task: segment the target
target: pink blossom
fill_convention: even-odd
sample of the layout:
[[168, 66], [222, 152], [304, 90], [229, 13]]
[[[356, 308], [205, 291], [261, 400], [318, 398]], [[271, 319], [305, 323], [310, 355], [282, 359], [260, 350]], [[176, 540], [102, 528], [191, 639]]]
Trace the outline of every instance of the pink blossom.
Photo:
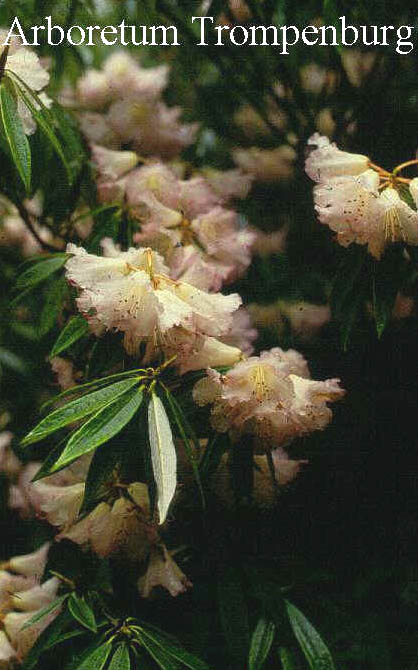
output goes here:
[[212, 404], [211, 420], [214, 428], [221, 432], [230, 431], [231, 435], [252, 434], [265, 441], [266, 446], [281, 446], [295, 437], [326, 428], [332, 417], [331, 411], [326, 404], [343, 396], [344, 392], [339, 386], [339, 380], [331, 379], [324, 382], [319, 382], [309, 379], [309, 371], [305, 359], [294, 350], [285, 351], [277, 348], [260, 355], [238, 363], [223, 376], [213, 370], [208, 370], [208, 376], [196, 383], [193, 394], [196, 403], [200, 405]]
[[263, 182], [267, 183], [276, 181], [287, 180], [293, 177], [295, 168], [296, 154], [295, 150], [289, 144], [285, 144], [275, 149], [264, 149], [256, 147], [234, 149], [232, 155], [235, 163], [244, 171], [252, 175], [255, 181]]
[[10, 446], [14, 435], [8, 431], [4, 431], [0, 433], [0, 472], [2, 472], [9, 478], [16, 476], [20, 471], [21, 467], [21, 463]]
[[146, 598], [150, 596], [154, 588], [159, 587], [165, 588], [169, 592], [171, 596], [175, 597], [191, 588], [192, 584], [187, 578], [173, 559], [164, 544], [159, 544], [152, 547], [146, 572], [138, 581], [138, 589], [142, 597]]
[[368, 169], [370, 160], [367, 156], [346, 152], [339, 149], [335, 144], [330, 142], [328, 138], [315, 133], [308, 141], [308, 145], [315, 147], [309, 154], [305, 163], [305, 169], [309, 177], [313, 180], [322, 184], [333, 178], [345, 176], [353, 176], [360, 175]]
[[125, 332], [125, 347], [133, 354], [141, 341], [160, 337], [178, 325], [190, 333], [217, 337], [228, 332], [232, 324], [232, 314], [239, 306], [241, 301], [238, 295], [234, 294], [228, 296], [209, 294], [181, 281], [173, 281], [169, 276], [161, 257], [149, 249], [131, 249], [127, 252], [120, 252], [118, 256], [109, 258], [98, 257], [87, 253], [84, 249], [69, 245], [68, 252], [75, 254], [67, 263], [67, 277], [82, 290], [77, 301], [80, 312], [87, 314], [95, 329], [100, 326]]

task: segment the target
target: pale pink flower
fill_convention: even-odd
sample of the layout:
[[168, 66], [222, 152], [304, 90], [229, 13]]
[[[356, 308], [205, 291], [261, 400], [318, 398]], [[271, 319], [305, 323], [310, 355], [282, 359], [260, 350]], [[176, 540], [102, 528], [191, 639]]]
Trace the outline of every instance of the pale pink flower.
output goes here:
[[363, 51], [351, 47], [341, 50], [341, 60], [349, 81], [351, 85], [358, 88], [362, 85], [374, 66], [377, 55], [377, 51]]
[[122, 497], [117, 499], [113, 504], [102, 502], [87, 516], [74, 525], [68, 530], [64, 531], [57, 536], [57, 540], [68, 539], [82, 546], [88, 546], [99, 556], [103, 558], [116, 554], [123, 554], [131, 560], [144, 560], [148, 554], [151, 546], [158, 538], [158, 532], [155, 526], [150, 520], [149, 498], [146, 485], [137, 482], [129, 486], [128, 491], [135, 502]]
[[16, 652], [10, 643], [6, 634], [2, 629], [0, 632], [0, 667], [7, 669], [13, 667], [13, 660], [16, 659]]
[[116, 151], [94, 144], [91, 147], [92, 160], [93, 164], [96, 169], [101, 180], [110, 181], [115, 181], [133, 169], [137, 165], [138, 157], [136, 153], [131, 151]]
[[310, 151], [305, 163], [305, 169], [309, 177], [313, 180], [322, 184], [333, 178], [345, 176], [354, 176], [359, 175], [369, 169], [370, 159], [364, 155], [356, 154], [340, 150], [335, 143], [331, 143], [327, 137], [315, 133], [308, 141], [308, 145], [316, 147]]
[[30, 483], [42, 464], [35, 462], [29, 462], [21, 468], [17, 480], [9, 488], [8, 508], [9, 508], [18, 512], [22, 518], [29, 518], [33, 516], [34, 512], [33, 503], [29, 491]]
[[76, 385], [80, 377], [80, 373], [74, 370], [74, 364], [70, 360], [57, 356], [56, 356], [49, 360], [51, 367], [56, 376], [58, 384], [63, 391]]
[[26, 628], [23, 627], [42, 610], [23, 612], [10, 612], [5, 616], [3, 621], [4, 629], [11, 644], [16, 651], [16, 654], [19, 661], [22, 661], [34, 644], [40, 635], [52, 622], [60, 612], [60, 607], [57, 608], [42, 618], [32, 625]]
[[146, 572], [138, 581], [138, 589], [142, 597], [146, 598], [150, 596], [154, 588], [161, 587], [167, 590], [171, 596], [175, 597], [191, 588], [192, 584], [173, 559], [164, 544], [159, 544], [152, 547]]
[[252, 246], [252, 254], [264, 257], [277, 253], [281, 253], [285, 251], [288, 231], [288, 227], [283, 225], [282, 229], [271, 232], [266, 232], [253, 228], [250, 229], [254, 234], [254, 240]]
[[243, 171], [252, 175], [255, 181], [263, 182], [267, 183], [291, 179], [294, 175], [295, 165], [297, 155], [295, 150], [288, 143], [274, 149], [264, 149], [256, 147], [233, 149], [232, 156], [234, 161]]
[[175, 326], [162, 336], [157, 348], [155, 343], [150, 341], [147, 347], [144, 362], [151, 362], [157, 355], [159, 348], [163, 350], [167, 358], [176, 356], [175, 363], [180, 375], [193, 370], [201, 370], [210, 367], [229, 367], [241, 359], [243, 355], [241, 349], [224, 342], [217, 338], [193, 334]]
[[4, 566], [5, 568], [23, 576], [41, 578], [44, 571], [50, 546], [50, 542], [45, 542], [38, 550], [26, 555], [20, 555], [10, 558]]
[[2, 472], [9, 478], [15, 477], [21, 471], [21, 463], [11, 448], [11, 443], [14, 435], [9, 431], [4, 431], [0, 433], [0, 472]]
[[329, 305], [319, 305], [302, 301], [298, 302], [287, 302], [282, 301], [280, 305], [281, 312], [286, 316], [289, 321], [292, 332], [298, 337], [302, 339], [309, 339], [315, 336], [331, 318], [331, 311]]
[[[10, 72], [15, 74], [33, 91], [39, 94], [49, 84], [49, 74], [42, 65], [37, 55], [22, 44], [21, 40], [15, 37], [10, 41], [10, 45], [6, 63], [5, 65]], [[27, 135], [33, 134], [36, 129], [36, 124], [31, 112], [19, 95], [17, 106], [17, 112], [23, 124], [24, 130]], [[5, 49], [4, 42], [7, 36], [7, 31], [2, 29], [0, 32], [0, 56], [3, 54]], [[41, 95], [42, 101], [48, 105], [50, 104], [49, 99]], [[34, 101], [34, 106], [39, 107], [38, 103]]]
[[[245, 307], [242, 306], [234, 313], [232, 326], [229, 332], [220, 338], [222, 342], [230, 346], [238, 348], [245, 356], [250, 356], [253, 352], [254, 349], [253, 344], [258, 336], [258, 332], [253, 326], [250, 314]], [[204, 367], [213, 367], [209, 363]]]
[[318, 95], [323, 91], [327, 83], [328, 77], [328, 73], [327, 69], [315, 62], [311, 62], [301, 67], [299, 71], [300, 82], [303, 89], [311, 94]]
[[379, 175], [370, 169], [356, 176], [345, 176], [333, 178], [317, 186], [314, 191], [315, 205], [320, 221], [328, 226], [337, 233], [337, 240], [342, 246], [347, 246], [353, 242], [360, 244], [367, 244], [370, 254], [379, 259], [388, 243], [399, 241], [414, 245], [418, 245], [418, 213], [402, 200], [397, 190], [389, 187], [378, 193]]
[[315, 118], [315, 124], [318, 131], [320, 135], [324, 135], [331, 138], [334, 134], [336, 129], [336, 122], [330, 108], [326, 107], [319, 111]]
[[77, 301], [79, 310], [88, 316], [94, 327], [102, 326], [108, 329], [120, 330], [125, 333], [125, 347], [133, 354], [141, 341], [160, 337], [172, 328], [180, 326], [190, 333], [217, 337], [227, 333], [232, 324], [232, 314], [239, 306], [241, 301], [237, 293], [227, 296], [206, 293], [184, 282], [171, 280], [160, 256], [149, 249], [131, 249], [127, 252], [120, 252], [119, 256], [108, 258], [99, 257], [89, 254], [83, 249], [70, 245], [67, 250], [75, 255], [67, 262], [67, 277], [82, 290]]
[[201, 177], [195, 177], [189, 180], [178, 179], [167, 167], [156, 165], [143, 167], [130, 175], [126, 190], [128, 203], [141, 221], [141, 231], [134, 237], [137, 242], [151, 246], [162, 254], [170, 268], [172, 277], [186, 281], [205, 290], [216, 291], [225, 283], [231, 282], [244, 273], [251, 261], [251, 248], [255, 234], [246, 228], [240, 228], [238, 217], [236, 213], [219, 205], [223, 199], [214, 192], [206, 180]]
[[341, 397], [345, 393], [339, 386], [339, 380], [331, 379], [324, 382], [319, 382], [309, 379], [309, 370], [305, 359], [292, 349], [286, 352], [277, 348], [237, 364], [223, 376], [213, 370], [208, 370], [208, 376], [196, 383], [193, 394], [196, 403], [200, 405], [212, 404], [211, 421], [214, 428], [221, 432], [229, 431], [233, 438], [243, 434], [251, 434], [265, 441], [266, 447], [283, 445], [292, 439], [326, 427], [332, 418], [332, 413], [326, 404]]
[[99, 110], [105, 107], [111, 95], [108, 84], [107, 78], [104, 72], [89, 68], [77, 82], [75, 100], [71, 100], [72, 104], [76, 102], [83, 108], [91, 110]]
[[28, 577], [21, 575], [12, 574], [5, 570], [0, 569], [0, 618], [5, 612], [10, 611], [12, 602], [12, 597], [14, 593], [29, 590], [38, 583], [36, 577], [32, 576]]
[[225, 171], [217, 170], [213, 168], [203, 168], [202, 173], [213, 190], [224, 202], [229, 202], [234, 199], [245, 199], [248, 195], [251, 189], [253, 179], [251, 175], [243, 173], [240, 169], [233, 169]]
[[53, 577], [41, 584], [34, 585], [32, 588], [19, 591], [15, 591], [11, 599], [11, 605], [12, 609], [20, 611], [32, 611], [44, 608], [56, 598], [60, 582], [58, 578]]

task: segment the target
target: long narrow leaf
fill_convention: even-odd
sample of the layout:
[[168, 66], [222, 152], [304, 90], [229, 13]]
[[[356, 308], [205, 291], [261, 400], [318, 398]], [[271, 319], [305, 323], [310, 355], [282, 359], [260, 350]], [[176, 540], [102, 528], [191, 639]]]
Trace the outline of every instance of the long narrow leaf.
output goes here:
[[249, 670], [261, 670], [268, 656], [273, 643], [275, 632], [275, 624], [269, 619], [265, 617], [261, 617], [258, 621], [253, 633], [250, 644], [249, 659]]
[[57, 356], [66, 350], [85, 335], [88, 333], [88, 324], [85, 318], [80, 315], [78, 315], [71, 318], [63, 329], [54, 345], [50, 355], [52, 357]]
[[6, 136], [13, 160], [16, 167], [25, 187], [27, 193], [30, 193], [31, 175], [31, 155], [30, 146], [17, 110], [17, 104], [6, 82], [0, 83], [0, 101], [1, 115]]
[[148, 423], [151, 454], [153, 469], [157, 490], [157, 503], [159, 514], [159, 520], [160, 524], [164, 523], [166, 518], [169, 506], [175, 493], [177, 481], [177, 458], [170, 425], [165, 409], [159, 397], [154, 393], [152, 393], [148, 408]]
[[26, 622], [22, 628], [24, 630], [30, 627], [42, 619], [50, 613], [58, 609], [68, 596], [68, 594], [63, 594], [65, 595], [60, 596], [51, 603], [39, 611], [32, 617]]
[[122, 644], [122, 645], [118, 647], [113, 655], [108, 667], [108, 670], [130, 670], [131, 665], [130, 658], [129, 649], [126, 644]]
[[330, 652], [323, 639], [301, 611], [288, 601], [284, 601], [291, 626], [296, 638], [297, 639], [311, 670], [335, 670], [335, 666]]
[[202, 660], [187, 651], [173, 641], [170, 637], [163, 634], [148, 626], [141, 626], [141, 642], [144, 636], [146, 636], [163, 650], [166, 654], [171, 656], [178, 661], [191, 670], [210, 670], [209, 666]]
[[73, 617], [83, 626], [89, 630], [95, 633], [97, 632], [97, 626], [95, 616], [93, 610], [83, 597], [79, 596], [75, 593], [72, 593], [69, 598], [68, 603], [68, 608]]
[[101, 408], [114, 401], [121, 395], [139, 383], [134, 377], [129, 379], [120, 381], [71, 401], [61, 408], [57, 409], [42, 420], [22, 441], [22, 445], [28, 445], [42, 440], [47, 436], [64, 427], [96, 412]]
[[88, 453], [109, 440], [117, 434], [127, 425], [139, 408], [142, 402], [143, 396], [142, 391], [136, 388], [133, 388], [121, 395], [112, 403], [108, 404], [84, 424], [79, 430], [74, 433], [60, 457], [51, 470], [52, 473], [69, 464], [84, 454]]
[[54, 255], [53, 257], [49, 257], [31, 266], [17, 278], [15, 286], [16, 290], [22, 291], [20, 290], [32, 289], [63, 267], [69, 257], [66, 253], [61, 255]]

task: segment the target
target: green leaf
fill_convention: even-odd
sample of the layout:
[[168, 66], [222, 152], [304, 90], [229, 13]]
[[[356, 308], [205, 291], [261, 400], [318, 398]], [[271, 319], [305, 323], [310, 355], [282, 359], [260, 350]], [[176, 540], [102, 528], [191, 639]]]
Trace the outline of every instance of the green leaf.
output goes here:
[[66, 253], [61, 255], [55, 255], [51, 258], [47, 258], [35, 264], [30, 267], [18, 277], [15, 287], [18, 290], [32, 289], [45, 280], [58, 270], [63, 267], [69, 257]]
[[114, 374], [106, 377], [98, 378], [83, 384], [78, 384], [62, 392], [56, 396], [43, 403], [40, 409], [42, 413], [49, 407], [54, 404], [69, 396], [82, 393], [88, 389], [90, 390], [99, 387], [107, 386], [109, 383], [124, 379], [128, 377], [132, 377], [138, 371], [134, 370], [130, 370], [128, 371]]
[[180, 436], [183, 442], [188, 460], [193, 470], [194, 474], [200, 493], [203, 507], [205, 507], [205, 500], [203, 488], [201, 480], [198, 462], [189, 442], [189, 440], [194, 440], [193, 436], [190, 432], [190, 428], [182, 409], [172, 394], [168, 389], [165, 389], [166, 397], [168, 404], [172, 414]]
[[47, 436], [64, 427], [96, 412], [103, 407], [116, 401], [118, 397], [139, 383], [135, 377], [129, 379], [120, 381], [71, 401], [64, 406], [54, 411], [42, 420], [22, 441], [21, 445], [28, 445], [42, 440]]
[[94, 612], [90, 606], [86, 601], [86, 599], [73, 592], [70, 596], [68, 602], [68, 607], [70, 612], [77, 621], [86, 628], [95, 633], [97, 632], [97, 626]]
[[381, 337], [391, 317], [397, 295], [405, 278], [408, 269], [408, 265], [403, 256], [403, 251], [398, 248], [393, 248], [387, 250], [382, 259], [373, 264], [372, 288], [373, 302], [373, 309], [378, 337]]
[[31, 181], [31, 153], [29, 143], [24, 131], [22, 123], [17, 110], [17, 105], [7, 81], [0, 84], [0, 101], [1, 115], [6, 136], [14, 163], [24, 184], [27, 193], [29, 194]]
[[70, 182], [72, 178], [72, 173], [60, 141], [55, 133], [51, 123], [50, 113], [48, 114], [45, 113], [46, 108], [42, 101], [25, 83], [22, 79], [12, 72], [12, 75], [15, 80], [15, 85], [18, 90], [18, 93], [30, 111], [34, 119], [39, 127], [46, 136], [64, 165], [66, 169]]
[[68, 296], [68, 285], [64, 277], [59, 277], [58, 280], [54, 280], [50, 282], [50, 286], [48, 287], [41, 312], [37, 331], [39, 336], [42, 337], [48, 333], [56, 324], [60, 314], [61, 314], [65, 301]]
[[317, 631], [300, 610], [287, 600], [284, 601], [291, 626], [296, 638], [297, 639], [311, 670], [336, 670], [330, 651]]
[[22, 628], [24, 630], [30, 627], [45, 617], [45, 616], [54, 611], [65, 601], [69, 594], [64, 594], [56, 599], [51, 603], [39, 611], [30, 619], [26, 622]]
[[209, 442], [204, 452], [199, 465], [200, 476], [203, 481], [207, 481], [210, 477], [217, 469], [221, 461], [223, 455], [231, 445], [229, 437], [227, 434], [215, 433]]
[[82, 663], [78, 666], [78, 670], [100, 670], [104, 667], [112, 649], [111, 645], [107, 643], [96, 648], [86, 657], [83, 659]]
[[274, 640], [275, 632], [275, 625], [273, 621], [262, 616], [258, 621], [255, 628], [251, 639], [249, 655], [249, 670], [261, 670], [268, 656]]
[[87, 334], [89, 329], [86, 319], [80, 315], [72, 317], [61, 332], [51, 351], [50, 356], [51, 358], [57, 356], [70, 347], [77, 341]]
[[142, 625], [141, 628], [141, 642], [144, 635], [156, 644], [166, 653], [182, 663], [191, 670], [211, 670], [205, 662], [184, 649], [169, 636], [151, 626]]
[[151, 455], [154, 477], [157, 489], [157, 502], [159, 514], [159, 523], [163, 524], [166, 518], [169, 506], [175, 493], [177, 482], [177, 458], [170, 425], [164, 406], [159, 397], [152, 392], [148, 407], [148, 426]]
[[141, 641], [143, 645], [153, 659], [162, 670], [181, 670], [182, 666], [169, 654], [160, 646], [147, 636], [141, 636]]
[[249, 635], [248, 612], [243, 590], [241, 578], [239, 572], [234, 568], [231, 567], [224, 570], [219, 577], [217, 588], [219, 613], [224, 634], [231, 657], [244, 668], [246, 664], [249, 645]]
[[283, 670], [297, 670], [296, 663], [295, 665], [292, 652], [288, 649], [282, 646], [279, 650], [279, 655]]
[[123, 644], [118, 647], [113, 655], [108, 667], [108, 670], [130, 670], [131, 665], [130, 658], [129, 649], [126, 644]]
[[129, 390], [120, 396], [113, 402], [108, 404], [90, 419], [78, 430], [73, 434], [63, 452], [51, 470], [51, 472], [58, 470], [74, 461], [82, 455], [88, 453], [109, 440], [121, 431], [129, 422], [138, 410], [142, 402], [143, 396], [142, 391], [136, 388]]

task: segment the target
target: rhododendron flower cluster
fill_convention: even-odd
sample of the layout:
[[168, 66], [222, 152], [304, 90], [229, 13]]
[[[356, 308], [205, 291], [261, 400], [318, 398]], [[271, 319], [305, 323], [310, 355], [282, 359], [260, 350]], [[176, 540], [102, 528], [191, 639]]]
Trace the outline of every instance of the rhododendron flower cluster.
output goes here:
[[237, 439], [244, 434], [249, 434], [260, 438], [262, 448], [285, 445], [295, 438], [316, 430], [323, 430], [331, 420], [332, 413], [327, 404], [341, 398], [344, 392], [339, 385], [339, 379], [330, 379], [323, 382], [311, 380], [308, 367], [304, 358], [294, 350], [284, 351], [278, 347], [268, 352], [262, 352], [259, 357], [252, 357], [237, 364], [224, 375], [214, 370], [209, 370], [207, 377], [197, 382], [194, 388], [193, 397], [199, 405], [212, 404], [211, 420], [215, 429], [221, 432], [229, 431], [233, 438]]
[[122, 51], [113, 54], [106, 60], [101, 70], [89, 69], [78, 82], [71, 104], [78, 106], [81, 127], [86, 136], [91, 142], [113, 149], [119, 149], [126, 144], [143, 156], [157, 156], [170, 159], [176, 156], [193, 141], [197, 128], [196, 124], [185, 125], [180, 122], [181, 110], [177, 107], [170, 108], [162, 101], [161, 94], [167, 85], [168, 75], [168, 68], [164, 65], [152, 68], [143, 68], [128, 54]]
[[29, 626], [27, 624], [39, 614], [56, 599], [60, 581], [54, 576], [41, 584], [41, 580], [46, 564], [50, 544], [47, 543], [31, 554], [13, 557], [0, 566], [0, 615], [2, 626], [0, 633], [0, 665], [5, 668], [12, 667], [13, 661], [22, 662], [25, 657], [39, 636], [60, 612], [59, 606]]
[[[401, 166], [390, 173], [374, 165], [367, 156], [346, 152], [339, 149], [326, 138], [316, 134], [309, 139], [309, 144], [314, 146], [306, 161], [306, 172], [318, 184], [314, 190], [315, 207], [320, 221], [337, 233], [337, 240], [343, 247], [354, 243], [367, 245], [369, 253], [379, 260], [388, 244], [399, 242], [418, 246], [418, 177], [411, 180], [397, 176]], [[415, 209], [402, 198], [406, 189]]]
[[80, 311], [88, 316], [91, 328], [97, 335], [104, 330], [115, 329], [123, 332], [125, 346], [128, 352], [136, 353], [141, 342], [163, 351], [170, 348], [171, 337], [179, 332], [190, 345], [202, 339], [227, 335], [233, 324], [233, 314], [242, 303], [237, 293], [226, 296], [219, 294], [209, 294], [185, 282], [171, 279], [161, 256], [149, 248], [132, 249], [107, 258], [90, 255], [83, 249], [70, 244], [67, 250], [74, 255], [67, 263], [67, 278], [81, 290], [77, 303]]

